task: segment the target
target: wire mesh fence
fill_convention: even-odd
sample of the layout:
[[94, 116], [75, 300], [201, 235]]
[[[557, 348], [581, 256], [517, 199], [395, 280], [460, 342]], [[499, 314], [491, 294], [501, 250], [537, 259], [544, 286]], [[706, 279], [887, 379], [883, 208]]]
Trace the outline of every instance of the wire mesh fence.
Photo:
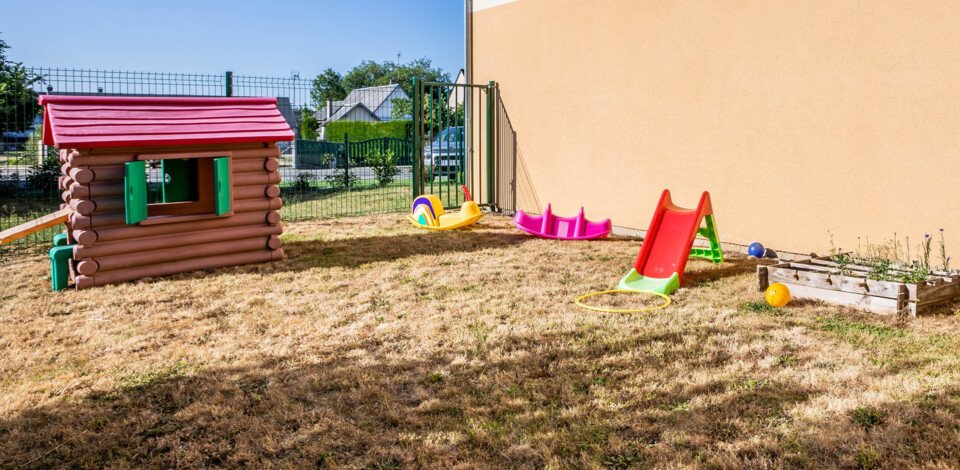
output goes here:
[[318, 217], [331, 217], [388, 212], [401, 212], [408, 209], [412, 196], [412, 163], [415, 155], [413, 145], [409, 140], [385, 137], [352, 142], [347, 134], [343, 142], [313, 141], [298, 140], [294, 165], [281, 168], [282, 181], [281, 188], [285, 204], [281, 214], [285, 220], [300, 220]]
[[[5, 86], [0, 105], [0, 231], [57, 210], [62, 202], [57, 179], [61, 173], [54, 149], [43, 145], [41, 140], [42, 110], [36, 103], [41, 94], [125, 96], [202, 96], [277, 97], [279, 109], [298, 137], [294, 142], [281, 143], [281, 196], [285, 202], [281, 214], [286, 220], [293, 220], [403, 211], [407, 209], [413, 193], [412, 165], [416, 154], [412, 142], [408, 95], [401, 85], [377, 86], [353, 90], [341, 100], [317, 102], [311, 81], [296, 77], [257, 77], [236, 75], [164, 73], [34, 67], [21, 67], [17, 70], [4, 69], [0, 78]], [[49, 229], [19, 240], [19, 244], [48, 242], [57, 229]]]

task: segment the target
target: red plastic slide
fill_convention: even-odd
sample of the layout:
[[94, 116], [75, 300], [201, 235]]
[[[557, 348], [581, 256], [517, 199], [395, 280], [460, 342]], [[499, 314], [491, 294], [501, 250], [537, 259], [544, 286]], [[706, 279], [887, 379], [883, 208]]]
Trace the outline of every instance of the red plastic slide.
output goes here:
[[[696, 209], [685, 209], [674, 204], [669, 191], [664, 189], [638, 255], [633, 270], [622, 279], [619, 287], [623, 289], [650, 291], [669, 294], [679, 288], [682, 283], [684, 268], [690, 255], [702, 257], [718, 262], [722, 262], [722, 253], [717, 235], [710, 196], [708, 192], [703, 193]], [[692, 247], [698, 232], [710, 241], [710, 249]], [[706, 227], [700, 229], [701, 223], [706, 220]]]

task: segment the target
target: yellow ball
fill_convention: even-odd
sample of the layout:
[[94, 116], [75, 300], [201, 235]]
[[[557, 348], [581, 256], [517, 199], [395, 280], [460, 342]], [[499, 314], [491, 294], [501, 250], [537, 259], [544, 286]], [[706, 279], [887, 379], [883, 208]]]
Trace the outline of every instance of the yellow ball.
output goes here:
[[773, 283], [767, 288], [765, 295], [766, 301], [772, 306], [777, 308], [785, 306], [789, 302], [791, 297], [789, 289], [784, 285], [780, 283]]

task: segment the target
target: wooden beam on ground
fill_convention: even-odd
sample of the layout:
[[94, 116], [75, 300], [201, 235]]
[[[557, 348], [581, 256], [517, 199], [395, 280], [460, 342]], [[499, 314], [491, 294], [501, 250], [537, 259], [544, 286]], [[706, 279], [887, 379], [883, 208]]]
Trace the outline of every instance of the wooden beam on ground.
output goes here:
[[0, 244], [8, 243], [45, 229], [64, 223], [73, 212], [73, 208], [67, 207], [57, 211], [0, 232]]

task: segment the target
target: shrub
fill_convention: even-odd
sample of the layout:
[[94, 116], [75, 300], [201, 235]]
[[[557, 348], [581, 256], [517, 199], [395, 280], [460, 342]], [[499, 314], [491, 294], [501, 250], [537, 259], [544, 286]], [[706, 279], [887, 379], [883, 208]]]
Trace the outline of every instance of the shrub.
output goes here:
[[350, 141], [355, 142], [377, 138], [389, 137], [403, 139], [408, 138], [412, 126], [410, 121], [365, 122], [359, 121], [335, 121], [327, 124], [325, 132], [326, 140], [330, 142], [342, 142], [346, 133], [349, 137]]
[[338, 167], [331, 173], [326, 176], [325, 179], [331, 186], [334, 190], [341, 191], [346, 190], [355, 186], [357, 176], [346, 168]]
[[306, 172], [299, 172], [296, 177], [291, 187], [296, 191], [302, 192], [311, 189], [312, 183], [316, 178], [313, 174]]
[[31, 188], [41, 190], [44, 192], [54, 192], [58, 190], [58, 178], [61, 174], [61, 165], [57, 155], [46, 155], [41, 164], [31, 167], [27, 175], [27, 180], [28, 184]]
[[372, 152], [366, 156], [366, 160], [367, 164], [372, 167], [379, 187], [384, 187], [392, 183], [399, 170], [396, 165], [397, 160], [392, 150], [388, 150], [385, 152]]
[[317, 127], [318, 129], [319, 124], [315, 116], [314, 111], [308, 108], [304, 108], [301, 112], [300, 135], [300, 139], [313, 141], [317, 140], [318, 136]]

